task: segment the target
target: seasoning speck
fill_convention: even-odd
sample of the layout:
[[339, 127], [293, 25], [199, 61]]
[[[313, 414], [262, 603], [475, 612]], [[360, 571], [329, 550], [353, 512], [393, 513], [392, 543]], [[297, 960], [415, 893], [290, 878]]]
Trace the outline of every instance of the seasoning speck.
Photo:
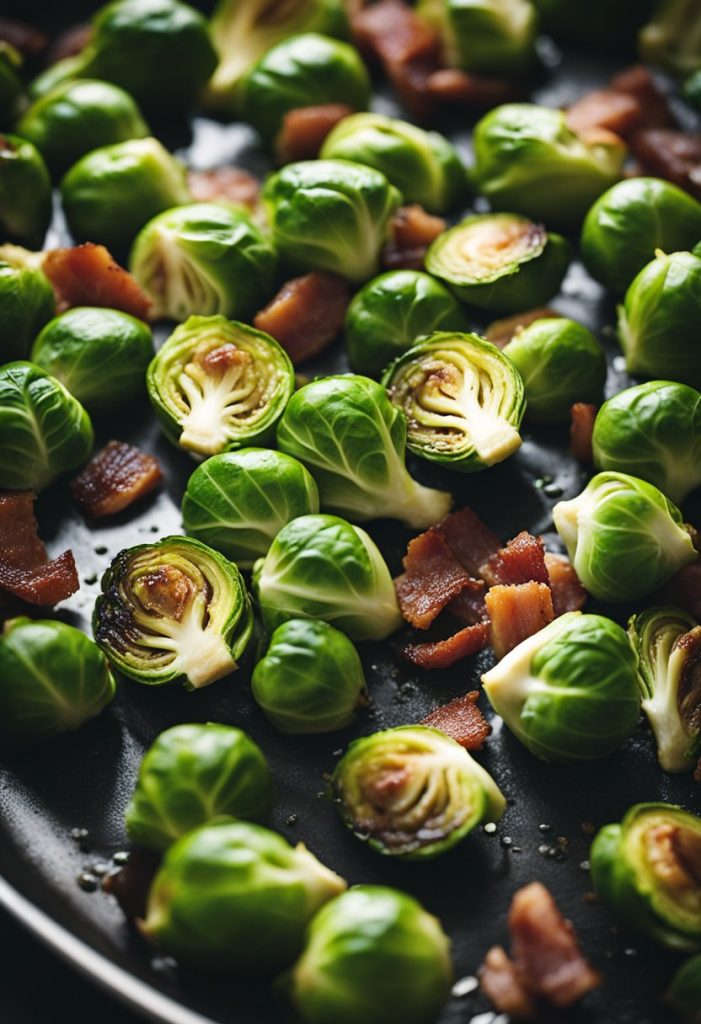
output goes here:
[[496, 833], [497, 829], [496, 823], [492, 822], [487, 822], [483, 827], [483, 831], [487, 834], [491, 835]]
[[581, 862], [579, 866], [582, 871], [588, 872], [590, 869], [590, 861], [586, 859]]
[[501, 845], [506, 848], [512, 847], [513, 843], [513, 839], [509, 836], [503, 836], [500, 840]]
[[552, 826], [548, 824], [543, 823], [538, 826], [540, 832], [543, 833], [548, 833], [552, 831]]
[[297, 824], [298, 820], [298, 815], [295, 813], [291, 813], [287, 818], [285, 823], [289, 826], [293, 826]]
[[113, 863], [119, 865], [125, 865], [130, 860], [130, 855], [128, 851], [118, 851], [113, 854], [112, 859]]

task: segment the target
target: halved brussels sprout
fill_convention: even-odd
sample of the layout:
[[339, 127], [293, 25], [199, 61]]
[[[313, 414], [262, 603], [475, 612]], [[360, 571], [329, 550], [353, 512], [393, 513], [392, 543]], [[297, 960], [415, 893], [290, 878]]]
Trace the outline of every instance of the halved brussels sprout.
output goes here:
[[391, 576], [379, 550], [366, 532], [335, 516], [319, 514], [299, 517], [288, 524], [279, 532], [266, 556], [254, 565], [253, 590], [269, 633], [283, 622], [295, 618], [321, 619], [334, 625], [355, 640], [384, 639], [401, 626], [402, 620]]
[[407, 446], [415, 454], [462, 472], [475, 472], [502, 461], [519, 448], [522, 442], [519, 430], [525, 407], [523, 382], [517, 369], [497, 347], [474, 334], [437, 332], [419, 341], [387, 369], [383, 380], [393, 404], [405, 414], [408, 423]]
[[651, 381], [619, 392], [603, 404], [596, 418], [592, 437], [594, 463], [599, 470], [633, 471], [635, 475], [655, 485], [675, 503], [679, 503], [701, 483], [701, 393], [686, 385], [665, 381]]
[[377, 273], [380, 250], [387, 234], [389, 219], [402, 200], [401, 194], [382, 173], [373, 168], [343, 160], [313, 160], [289, 164], [268, 178], [263, 190], [263, 197], [270, 221], [273, 241], [283, 261], [295, 269], [332, 271], [356, 282], [363, 282]]
[[505, 655], [497, 665], [482, 676], [484, 690], [492, 706], [514, 734], [535, 756], [548, 761], [563, 763], [594, 759], [606, 756], [619, 748], [636, 726], [639, 716], [640, 700], [636, 678], [637, 659], [621, 626], [604, 616], [571, 612], [560, 616]]
[[33, 340], [41, 329], [55, 314], [56, 300], [52, 287], [39, 266], [35, 266], [30, 256], [17, 246], [0, 246], [0, 363], [26, 357]]
[[12, 241], [38, 249], [42, 246], [52, 216], [52, 192], [51, 181], [47, 167], [40, 153], [30, 141], [13, 134], [0, 134], [0, 242]]
[[661, 0], [654, 9], [651, 21], [643, 27], [639, 35], [639, 47], [642, 58], [648, 63], [661, 66], [676, 75], [683, 77], [701, 68], [701, 20], [697, 3], [693, 0]]
[[0, 635], [0, 742], [15, 746], [38, 742], [67, 731], [75, 730], [100, 713], [112, 700], [115, 694], [115, 683], [106, 660], [99, 648], [81, 631], [60, 621], [37, 620], [21, 617], [7, 621]]
[[596, 891], [621, 921], [650, 935], [665, 946], [679, 950], [701, 949], [701, 819], [677, 806], [661, 802], [636, 804], [628, 810], [620, 824], [610, 824], [601, 829], [595, 839], [590, 853], [592, 875]]
[[244, 319], [257, 310], [270, 297], [276, 261], [274, 249], [246, 212], [233, 206], [214, 202], [183, 205], [159, 215], [144, 227], [136, 239], [129, 260], [131, 272], [153, 303], [152, 313], [155, 318], [166, 317], [180, 322], [193, 315], [206, 316], [217, 314]]
[[40, 490], [47, 486], [62, 473], [75, 469], [87, 460], [92, 449], [94, 436], [90, 418], [80, 402], [72, 396], [60, 382], [30, 362], [18, 361], [0, 367], [0, 477], [3, 489]]
[[448, 998], [452, 977], [450, 943], [438, 919], [427, 913], [413, 897], [398, 890], [380, 886], [357, 885], [326, 904], [313, 919], [308, 931], [305, 949], [292, 970], [289, 982], [290, 997], [302, 1020], [310, 1024], [387, 1024], [391, 1021], [400, 1021], [404, 1024], [425, 1024], [436, 1021]]
[[287, 966], [301, 950], [307, 923], [323, 904], [347, 887], [344, 880], [320, 863], [301, 843], [292, 848], [283, 837], [259, 825], [226, 819], [202, 826], [184, 836], [168, 849], [150, 890], [146, 918], [140, 925], [141, 931], [162, 950], [183, 965], [212, 970], [259, 973]]
[[532, 69], [537, 61], [535, 44], [538, 26], [537, 8], [528, 0], [419, 0], [418, 13], [436, 27], [442, 38], [445, 57], [450, 66], [457, 66], [469, 72], [513, 78]]
[[228, 452], [213, 456], [195, 470], [188, 482], [182, 502], [183, 525], [187, 533], [208, 544], [245, 569], [251, 568], [256, 559], [265, 555], [278, 532], [294, 518], [319, 512], [318, 489], [312, 477], [302, 464], [284, 453], [266, 449], [245, 448], [236, 452]]
[[571, 246], [562, 236], [546, 232], [543, 227], [523, 217], [505, 213], [472, 215], [439, 236], [429, 247], [425, 260], [426, 270], [452, 288], [460, 299], [475, 306], [501, 313], [510, 313], [545, 304], [559, 289], [569, 264]]
[[289, 401], [277, 430], [278, 447], [304, 464], [312, 473], [319, 487], [321, 506], [356, 521], [385, 517], [396, 518], [415, 528], [424, 528], [434, 524], [449, 511], [452, 501], [448, 493], [421, 486], [409, 474], [405, 465], [407, 426], [403, 413], [392, 405], [384, 388], [368, 378], [355, 375], [337, 375], [314, 381], [298, 390]]
[[266, 818], [272, 807], [273, 777], [262, 751], [244, 731], [228, 725], [209, 723], [178, 725], [161, 733], [146, 752], [140, 767], [135, 790], [125, 812], [127, 832], [134, 842], [158, 851], [164, 850], [191, 830], [222, 816], [258, 821]]
[[294, 371], [287, 353], [272, 337], [245, 324], [228, 320], [223, 316], [201, 317], [192, 316], [173, 332], [150, 363], [147, 375], [149, 397], [169, 439], [197, 456], [205, 456], [266, 441], [273, 436], [275, 427], [294, 389]]
[[675, 1010], [681, 1014], [685, 1024], [699, 1024], [701, 1020], [701, 953], [685, 961], [675, 974], [665, 999]]
[[436, 729], [420, 725], [407, 725], [380, 731], [352, 742], [334, 770], [331, 783], [333, 796], [348, 827], [379, 853], [411, 860], [432, 858], [452, 848], [482, 821], [494, 821], [502, 816], [507, 803], [490, 775], [457, 742]]
[[18, 102], [23, 91], [23, 86], [19, 75], [22, 65], [22, 57], [17, 49], [4, 40], [0, 40], [0, 129], [5, 129], [14, 123], [16, 116]]
[[468, 185], [466, 170], [453, 145], [439, 132], [427, 131], [407, 122], [375, 113], [358, 113], [345, 118], [328, 134], [320, 153], [320, 158], [334, 160], [348, 160], [378, 169], [402, 194], [405, 201], [419, 203], [430, 212], [443, 213], [464, 198]]
[[120, 552], [103, 576], [93, 618], [93, 629], [96, 640], [112, 663], [124, 674], [140, 683], [151, 685], [181, 682], [190, 690], [202, 688], [235, 671], [252, 633], [252, 612], [247, 592], [236, 565], [202, 543], [187, 537], [169, 536], [156, 543], [138, 545]]
[[557, 503], [553, 510], [553, 520], [581, 582], [590, 593], [601, 600], [616, 602], [634, 601], [653, 592], [684, 566], [698, 557], [689, 532], [683, 525], [680, 510], [652, 484], [624, 473], [602, 472], [593, 477], [585, 489], [573, 499]]

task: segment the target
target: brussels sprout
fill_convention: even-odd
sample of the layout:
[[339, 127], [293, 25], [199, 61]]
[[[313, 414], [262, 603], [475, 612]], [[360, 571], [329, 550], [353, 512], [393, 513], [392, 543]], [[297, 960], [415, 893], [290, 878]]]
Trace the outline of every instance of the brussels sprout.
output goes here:
[[471, 216], [439, 236], [429, 247], [425, 260], [426, 270], [451, 287], [462, 300], [478, 307], [502, 313], [509, 313], [543, 304], [557, 292], [569, 265], [571, 247], [562, 236], [547, 233], [544, 228], [522, 217], [511, 214], [485, 214]]
[[501, 105], [479, 120], [474, 132], [475, 165], [473, 169], [473, 180], [477, 189], [488, 198], [495, 209], [506, 209], [565, 228], [578, 225], [594, 201], [620, 178], [626, 153], [626, 146], [613, 135], [587, 142], [568, 127], [563, 111], [526, 103]]
[[633, 374], [679, 381], [701, 389], [701, 342], [696, 325], [701, 317], [701, 257], [687, 252], [679, 252], [667, 255], [660, 252], [633, 280], [618, 311], [618, 338], [625, 355], [627, 370]]
[[379, 853], [411, 860], [432, 858], [452, 848], [481, 822], [500, 818], [506, 806], [505, 800], [490, 775], [457, 742], [438, 730], [420, 725], [407, 725], [381, 731], [354, 741], [336, 766], [332, 778], [332, 791], [345, 822], [352, 831]]
[[7, 128], [14, 122], [17, 105], [23, 90], [22, 84], [19, 74], [22, 63], [22, 57], [16, 49], [4, 40], [0, 40], [0, 128]]
[[701, 953], [685, 961], [675, 974], [666, 997], [666, 1001], [681, 1014], [686, 1024], [700, 1024], [701, 1020]]
[[253, 587], [267, 630], [271, 632], [284, 621], [298, 618], [321, 619], [334, 625], [355, 640], [384, 639], [401, 626], [402, 621], [392, 580], [388, 568], [375, 544], [365, 531], [335, 516], [318, 514], [299, 517], [282, 528], [264, 559], [260, 559], [254, 566]]
[[[688, 77], [684, 85], [682, 92], [685, 99], [697, 110], [701, 112], [701, 69]], [[676, 248], [685, 248], [682, 244]]]
[[347, 887], [345, 881], [320, 863], [301, 843], [292, 848], [283, 837], [259, 825], [226, 819], [199, 827], [174, 843], [167, 851], [149, 894], [146, 919], [140, 924], [142, 932], [181, 964], [209, 970], [262, 972], [286, 966], [302, 949], [306, 924], [323, 904]]
[[290, 996], [302, 1020], [310, 1024], [389, 1024], [400, 1020], [404, 1024], [433, 1024], [448, 999], [452, 977], [450, 943], [437, 918], [427, 913], [412, 896], [394, 889], [378, 886], [355, 886], [326, 904], [309, 925], [305, 950], [290, 974]]
[[54, 176], [62, 174], [83, 156], [96, 148], [149, 136], [149, 131], [134, 100], [123, 89], [109, 83], [93, 80], [66, 81], [34, 102], [18, 122], [17, 132], [31, 141], [42, 154]]
[[385, 239], [391, 215], [400, 204], [402, 196], [380, 171], [348, 161], [330, 160], [314, 160], [290, 164], [268, 178], [263, 190], [263, 197], [271, 223], [272, 239], [282, 259], [293, 268], [304, 270], [325, 270], [337, 273], [353, 281], [362, 282], [377, 273], [380, 249]]
[[593, 477], [585, 489], [574, 499], [559, 502], [553, 509], [553, 520], [581, 582], [590, 593], [601, 600], [620, 602], [637, 600], [654, 591], [676, 573], [682, 566], [695, 560], [697, 556], [690, 534], [683, 526], [680, 510], [650, 483], [621, 472], [602, 472]]
[[41, 741], [64, 732], [75, 730], [100, 713], [114, 699], [115, 683], [106, 660], [97, 646], [81, 631], [60, 621], [37, 620], [21, 617], [6, 621], [4, 631], [0, 633], [0, 742], [15, 746]]
[[165, 212], [148, 223], [139, 234], [131, 251], [130, 270], [153, 303], [153, 317], [167, 317], [181, 322], [191, 315], [209, 316], [215, 314], [243, 318], [255, 312], [270, 297], [275, 269], [275, 252], [270, 244], [244, 211], [222, 203], [191, 203]]
[[635, 475], [655, 485], [675, 503], [683, 501], [686, 495], [701, 484], [701, 394], [688, 386], [667, 381], [651, 381], [623, 391], [606, 401], [598, 412], [593, 431], [593, 449], [594, 463], [599, 470], [633, 471]]
[[657, 249], [676, 251], [690, 249], [701, 237], [701, 204], [686, 192], [669, 182], [654, 178], [636, 177], [619, 182], [601, 196], [594, 204], [585, 218], [581, 240], [581, 256], [589, 273], [609, 290], [618, 293], [625, 292], [635, 277], [653, 258]]
[[667, 70], [681, 77], [688, 75], [701, 68], [701, 22], [697, 0], [660, 0], [655, 9], [652, 20], [644, 26], [639, 35], [639, 48], [643, 60], [650, 64], [662, 66]]
[[595, 838], [590, 855], [593, 881], [597, 892], [623, 922], [650, 935], [665, 946], [679, 950], [701, 949], [701, 819], [672, 804], [651, 802], [636, 804], [628, 810], [620, 824], [610, 824], [601, 829]]
[[352, 643], [345, 635], [323, 621], [292, 618], [275, 629], [265, 656], [256, 666], [251, 681], [254, 698], [272, 724], [282, 732], [293, 734], [327, 733], [343, 728], [351, 723], [356, 707], [363, 702], [367, 690], [361, 660]]
[[619, 748], [637, 725], [640, 702], [636, 674], [637, 659], [628, 642], [625, 631], [615, 622], [599, 615], [570, 612], [557, 618], [547, 626], [523, 641], [482, 677], [485, 692], [496, 713], [500, 715], [517, 738], [536, 756], [544, 760], [565, 763], [604, 757]]
[[52, 216], [52, 193], [50, 176], [42, 156], [31, 142], [12, 134], [0, 134], [0, 241], [12, 241], [35, 248], [41, 248]]
[[404, 121], [373, 113], [361, 113], [344, 118], [327, 136], [320, 153], [322, 159], [346, 160], [372, 167], [383, 173], [393, 186], [399, 189], [406, 201], [419, 203], [431, 212], [442, 213], [464, 199], [468, 184], [466, 171], [454, 147], [443, 135], [433, 131], [427, 131]]
[[407, 445], [415, 454], [461, 472], [475, 472], [502, 461], [519, 448], [522, 442], [518, 431], [525, 407], [523, 382], [517, 369], [497, 347], [474, 334], [437, 332], [419, 341], [388, 368], [383, 380], [393, 404], [405, 413], [408, 424]]
[[200, 457], [267, 441], [274, 433], [275, 427], [294, 389], [294, 371], [287, 353], [272, 337], [247, 325], [218, 316], [204, 317], [192, 316], [173, 332], [150, 363], [147, 375], [149, 397], [169, 439]]
[[404, 415], [392, 405], [383, 387], [368, 378], [355, 375], [337, 375], [314, 381], [298, 390], [289, 401], [277, 430], [278, 447], [304, 464], [312, 473], [319, 487], [321, 506], [358, 521], [388, 516], [402, 521], [414, 528], [424, 528], [434, 524], [448, 512], [452, 501], [450, 494], [422, 486], [409, 475], [405, 465], [406, 421]]
[[188, 482], [182, 502], [183, 525], [187, 533], [208, 544], [245, 569], [251, 568], [256, 559], [265, 555], [278, 532], [292, 519], [319, 511], [318, 489], [312, 477], [303, 465], [293, 458], [280, 452], [257, 448], [245, 448], [238, 451], [212, 456], [194, 471]]
[[140, 683], [151, 685], [181, 682], [190, 690], [202, 688], [235, 671], [252, 634], [252, 611], [242, 578], [235, 564], [198, 541], [187, 537], [169, 536], [153, 544], [144, 544], [120, 551], [103, 576], [93, 618], [93, 629], [96, 640], [112, 663], [124, 674]]
[[536, 320], [519, 332], [504, 349], [504, 354], [515, 364], [523, 379], [526, 401], [526, 417], [532, 421], [549, 422], [569, 422], [571, 405], [576, 402], [601, 403], [607, 371], [605, 355], [601, 345], [589, 330], [572, 320], [554, 317]]
[[94, 415], [112, 411], [139, 397], [145, 391], [145, 373], [153, 354], [153, 341], [150, 327], [131, 315], [112, 309], [84, 307], [70, 309], [47, 324], [36, 339], [31, 352], [32, 361], [53, 375]]
[[529, 0], [419, 0], [418, 13], [432, 24], [441, 34], [445, 56], [449, 65], [459, 67], [469, 72], [513, 78], [532, 69], [537, 61], [535, 48], [538, 20], [536, 8]]
[[122, 250], [131, 243], [142, 227], [157, 214], [190, 199], [183, 166], [154, 138], [132, 140], [93, 150], [76, 162], [63, 178], [60, 187], [64, 211], [71, 232], [78, 241], [88, 240], [102, 243], [108, 247]]
[[140, 766], [136, 787], [125, 813], [127, 831], [133, 841], [156, 850], [164, 850], [191, 830], [223, 815], [257, 821], [266, 818], [271, 809], [273, 792], [272, 773], [259, 747], [240, 729], [222, 724], [180, 724], [162, 732], [147, 751]]
[[31, 343], [41, 329], [55, 314], [56, 300], [52, 287], [40, 268], [27, 257], [18, 246], [0, 246], [0, 364], [12, 359], [23, 358], [28, 354]]
[[89, 458], [93, 443], [93, 430], [89, 416], [78, 400], [73, 397], [60, 382], [30, 362], [19, 361], [0, 366], [0, 477], [3, 489], [42, 490], [61, 474], [76, 468]]

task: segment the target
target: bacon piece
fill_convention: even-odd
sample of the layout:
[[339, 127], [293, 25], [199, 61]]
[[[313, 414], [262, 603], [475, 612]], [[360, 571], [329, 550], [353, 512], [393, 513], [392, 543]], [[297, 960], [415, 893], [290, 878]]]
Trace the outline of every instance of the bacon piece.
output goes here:
[[487, 586], [483, 581], [470, 578], [470, 582], [461, 593], [450, 602], [446, 609], [455, 617], [466, 624], [473, 624], [489, 620], [484, 599], [487, 591]]
[[129, 859], [124, 867], [107, 875], [102, 882], [102, 890], [113, 896], [128, 919], [143, 919], [146, 915], [149, 891], [161, 861], [161, 856], [149, 850], [139, 848], [130, 852]]
[[667, 604], [679, 607], [686, 611], [697, 621], [701, 621], [701, 559], [685, 566], [676, 573], [674, 577], [659, 590], [655, 596], [654, 604]]
[[556, 617], [571, 611], [581, 610], [587, 599], [587, 592], [581, 584], [573, 566], [567, 557], [558, 553], [545, 552], [545, 564], [547, 569], [552, 596], [554, 612]]
[[0, 558], [11, 567], [18, 569], [29, 568], [46, 563], [47, 555], [45, 546], [38, 535], [38, 526], [34, 513], [34, 502], [37, 495], [32, 491], [0, 492]]
[[8, 43], [21, 53], [24, 57], [33, 58], [40, 54], [47, 47], [48, 39], [45, 34], [26, 22], [6, 17], [0, 17], [0, 40]]
[[541, 307], [498, 320], [489, 325], [484, 336], [488, 340], [500, 348], [504, 348], [515, 336], [532, 323], [540, 319], [555, 318], [560, 317], [559, 313], [547, 307]]
[[638, 101], [641, 112], [641, 127], [649, 128], [670, 126], [676, 123], [669, 105], [668, 97], [664, 90], [660, 87], [649, 69], [643, 65], [638, 64], [623, 70], [612, 78], [610, 84], [611, 88], [617, 92], [632, 96]]
[[551, 592], [548, 584], [533, 581], [514, 585], [499, 585], [491, 587], [484, 600], [491, 622], [491, 644], [498, 659], [502, 657], [525, 639], [546, 626], [555, 617]]
[[447, 704], [437, 708], [424, 718], [421, 723], [439, 730], [457, 742], [467, 750], [477, 751], [481, 750], [492, 729], [477, 706], [479, 692], [475, 690], [455, 699]]
[[504, 584], [519, 584], [533, 581], [549, 584], [548, 571], [545, 564], [545, 554], [543, 542], [526, 531], [522, 531], [495, 554], [483, 568], [482, 575], [489, 585]]
[[88, 518], [93, 519], [116, 514], [152, 492], [162, 480], [162, 471], [156, 459], [135, 447], [119, 441], [110, 441], [71, 482], [70, 488], [74, 501]]
[[247, 171], [236, 167], [221, 167], [205, 171], [189, 170], [187, 177], [188, 187], [195, 202], [225, 201], [244, 206], [252, 210], [256, 209], [259, 199], [261, 186], [259, 181]]
[[468, 626], [445, 640], [428, 643], [407, 645], [401, 652], [402, 658], [423, 669], [440, 669], [449, 667], [459, 661], [481, 650], [487, 645], [489, 637], [489, 626], [486, 622]]
[[641, 164], [645, 172], [669, 180], [701, 200], [701, 133], [690, 133], [669, 129], [651, 129], [637, 132], [632, 136], [630, 143], [633, 154]]
[[93, 31], [91, 23], [82, 23], [73, 26], [60, 34], [50, 45], [46, 58], [47, 65], [51, 65], [66, 58], [77, 55], [82, 52], [90, 40]]
[[422, 269], [428, 246], [447, 228], [447, 222], [442, 218], [431, 215], [418, 203], [398, 208], [390, 223], [390, 241], [383, 247], [382, 260], [384, 266], [391, 269]]
[[295, 366], [324, 350], [336, 337], [342, 329], [350, 298], [349, 286], [344, 279], [334, 274], [315, 271], [286, 282], [276, 296], [253, 318], [255, 327], [272, 335], [288, 353]]
[[481, 989], [499, 1011], [512, 1017], [529, 1019], [536, 1017], [536, 1005], [533, 997], [522, 980], [517, 967], [501, 946], [495, 946], [489, 950], [478, 973]]
[[432, 528], [410, 541], [403, 563], [406, 572], [394, 581], [402, 615], [414, 628], [427, 629], [445, 607], [470, 584], [471, 579], [467, 572], [463, 569], [443, 537]]
[[570, 434], [570, 450], [573, 457], [583, 463], [589, 465], [593, 464], [592, 438], [594, 425], [598, 411], [598, 407], [592, 404], [579, 402], [572, 405], [570, 412], [571, 417]]
[[91, 243], [85, 243], [75, 247], [52, 250], [45, 254], [41, 268], [55, 289], [60, 311], [77, 306], [92, 306], [116, 309], [130, 314], [142, 320], [147, 320], [151, 302], [130, 274], [115, 261], [104, 246]]
[[345, 104], [329, 103], [298, 108], [290, 111], [284, 115], [282, 127], [275, 141], [275, 151], [280, 163], [284, 164], [296, 161], [316, 158], [327, 136], [339, 122], [354, 112], [354, 108]]
[[34, 567], [18, 568], [9, 565], [0, 554], [0, 587], [26, 602], [41, 606], [53, 606], [66, 599], [80, 588], [73, 552], [68, 549], [55, 559]]
[[583, 96], [566, 111], [566, 120], [572, 130], [584, 136], [595, 130], [602, 129], [613, 133], [625, 139], [633, 132], [645, 128], [663, 127], [674, 123], [665, 94], [661, 91], [651, 74], [645, 67], [638, 65], [625, 70], [613, 78], [608, 88], [595, 90]]
[[57, 558], [49, 562], [45, 546], [38, 536], [38, 527], [33, 508], [35, 496], [32, 491], [20, 492], [6, 492], [0, 495], [0, 588], [29, 603], [44, 606], [52, 606], [67, 598], [79, 589], [79, 582], [72, 552], [67, 550]]
[[445, 541], [452, 552], [463, 567], [471, 576], [481, 578], [486, 564], [502, 547], [501, 541], [480, 519], [468, 506], [454, 512], [450, 513], [433, 528]]
[[490, 108], [520, 98], [522, 92], [507, 80], [489, 76], [472, 74], [456, 68], [442, 68], [429, 74], [426, 83], [428, 94], [440, 103], [449, 103], [468, 108]]

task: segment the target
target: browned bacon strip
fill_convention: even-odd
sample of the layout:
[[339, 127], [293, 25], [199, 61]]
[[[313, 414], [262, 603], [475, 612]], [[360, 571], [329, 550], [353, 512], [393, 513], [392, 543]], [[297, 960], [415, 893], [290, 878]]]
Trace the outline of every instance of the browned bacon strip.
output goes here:
[[68, 550], [64, 552], [57, 558], [36, 567], [18, 568], [11, 566], [0, 557], [0, 587], [29, 603], [42, 606], [52, 606], [68, 598], [79, 589], [80, 585], [72, 551]]
[[394, 581], [402, 615], [414, 628], [427, 629], [440, 613], [471, 581], [470, 576], [461, 566], [442, 537], [432, 529], [411, 540], [403, 564], [406, 572]]
[[467, 627], [445, 640], [431, 643], [407, 645], [401, 652], [404, 659], [419, 667], [426, 669], [440, 669], [449, 667], [458, 661], [481, 650], [487, 645], [489, 636], [489, 625], [485, 623], [479, 623]]
[[187, 178], [189, 187], [193, 200], [205, 202], [222, 200], [245, 206], [250, 209], [255, 209], [259, 199], [260, 183], [255, 177], [243, 169], [235, 167], [222, 167], [211, 170], [203, 171], [189, 170]]
[[481, 750], [486, 739], [491, 734], [491, 727], [477, 706], [479, 691], [472, 691], [436, 709], [423, 719], [421, 724], [432, 727], [441, 731], [469, 750]]
[[637, 64], [623, 70], [612, 78], [610, 84], [611, 88], [617, 92], [633, 96], [638, 102], [641, 114], [639, 127], [649, 128], [671, 126], [676, 123], [667, 95], [648, 68], [641, 64]]
[[285, 349], [296, 366], [324, 350], [335, 338], [342, 328], [350, 298], [348, 283], [336, 274], [315, 271], [286, 282], [269, 304], [254, 317], [254, 326], [272, 335]]
[[526, 327], [537, 320], [557, 317], [561, 315], [548, 307], [541, 307], [495, 321], [486, 329], [485, 338], [500, 348], [504, 348], [512, 339]]
[[641, 118], [641, 108], [635, 97], [609, 88], [592, 91], [579, 99], [566, 111], [566, 120], [569, 127], [579, 134], [585, 134], [594, 129], [602, 128], [624, 137], [639, 126]]
[[485, 994], [500, 1012], [519, 1019], [524, 1018], [529, 1019], [536, 1016], [536, 1006], [532, 995], [523, 982], [516, 966], [501, 946], [495, 946], [489, 950], [479, 971], [480, 985]]
[[701, 201], [701, 133], [690, 133], [669, 129], [651, 129], [637, 132], [632, 136], [630, 144], [632, 152], [641, 165], [644, 173], [652, 174], [670, 181], [684, 189]]
[[71, 482], [71, 492], [77, 505], [88, 518], [93, 519], [116, 514], [152, 492], [159, 484], [163, 475], [159, 464], [155, 458], [124, 442], [110, 441]]
[[91, 243], [86, 243], [75, 247], [52, 250], [45, 254], [41, 267], [55, 289], [60, 311], [77, 306], [92, 306], [112, 308], [128, 313], [143, 320], [147, 320], [151, 302], [130, 274], [115, 261], [104, 246]]
[[519, 98], [523, 93], [506, 79], [468, 73], [457, 68], [441, 68], [428, 75], [426, 86], [428, 94], [440, 103], [449, 103], [468, 108], [489, 108]]
[[37, 495], [32, 491], [0, 492], [0, 557], [8, 565], [18, 569], [33, 567], [47, 562], [47, 554], [45, 546], [38, 535], [38, 526], [34, 513], [34, 502]]
[[38, 527], [33, 509], [35, 495], [31, 492], [7, 492], [0, 495], [0, 588], [25, 601], [36, 605], [51, 606], [67, 598], [80, 587], [72, 551], [67, 551], [52, 561], [48, 561], [46, 549], [38, 534]]
[[398, 208], [390, 223], [390, 240], [385, 246], [382, 253], [382, 262], [387, 269], [422, 269], [428, 246], [446, 229], [447, 222], [442, 218], [431, 215], [418, 203]]
[[548, 571], [545, 564], [545, 553], [542, 540], [533, 536], [526, 531], [522, 531], [495, 554], [483, 568], [482, 576], [489, 585], [504, 584], [519, 584], [533, 581], [549, 584]]
[[593, 463], [592, 438], [594, 424], [598, 411], [598, 407], [592, 404], [579, 402], [572, 405], [571, 410], [570, 443], [570, 450], [574, 458], [583, 463], [591, 465]]
[[528, 582], [515, 585], [499, 585], [491, 587], [484, 600], [491, 622], [491, 643], [497, 658], [501, 658], [525, 639], [546, 626], [555, 616], [550, 588], [546, 583]]
[[545, 563], [548, 573], [555, 618], [567, 612], [581, 610], [587, 599], [587, 592], [581, 584], [572, 564], [566, 556], [549, 552], [545, 552]]
[[303, 160], [316, 158], [327, 136], [340, 121], [354, 112], [354, 108], [344, 104], [332, 103], [298, 108], [285, 114], [281, 130], [275, 142], [275, 149], [279, 162], [283, 164]]
[[434, 529], [445, 541], [452, 552], [463, 567], [472, 577], [482, 578], [484, 567], [489, 561], [502, 547], [501, 541], [480, 519], [469, 507], [465, 507], [446, 516]]
[[483, 581], [470, 578], [470, 582], [461, 593], [454, 598], [447, 607], [449, 612], [458, 619], [467, 624], [473, 624], [489, 620], [484, 601], [488, 586]]

